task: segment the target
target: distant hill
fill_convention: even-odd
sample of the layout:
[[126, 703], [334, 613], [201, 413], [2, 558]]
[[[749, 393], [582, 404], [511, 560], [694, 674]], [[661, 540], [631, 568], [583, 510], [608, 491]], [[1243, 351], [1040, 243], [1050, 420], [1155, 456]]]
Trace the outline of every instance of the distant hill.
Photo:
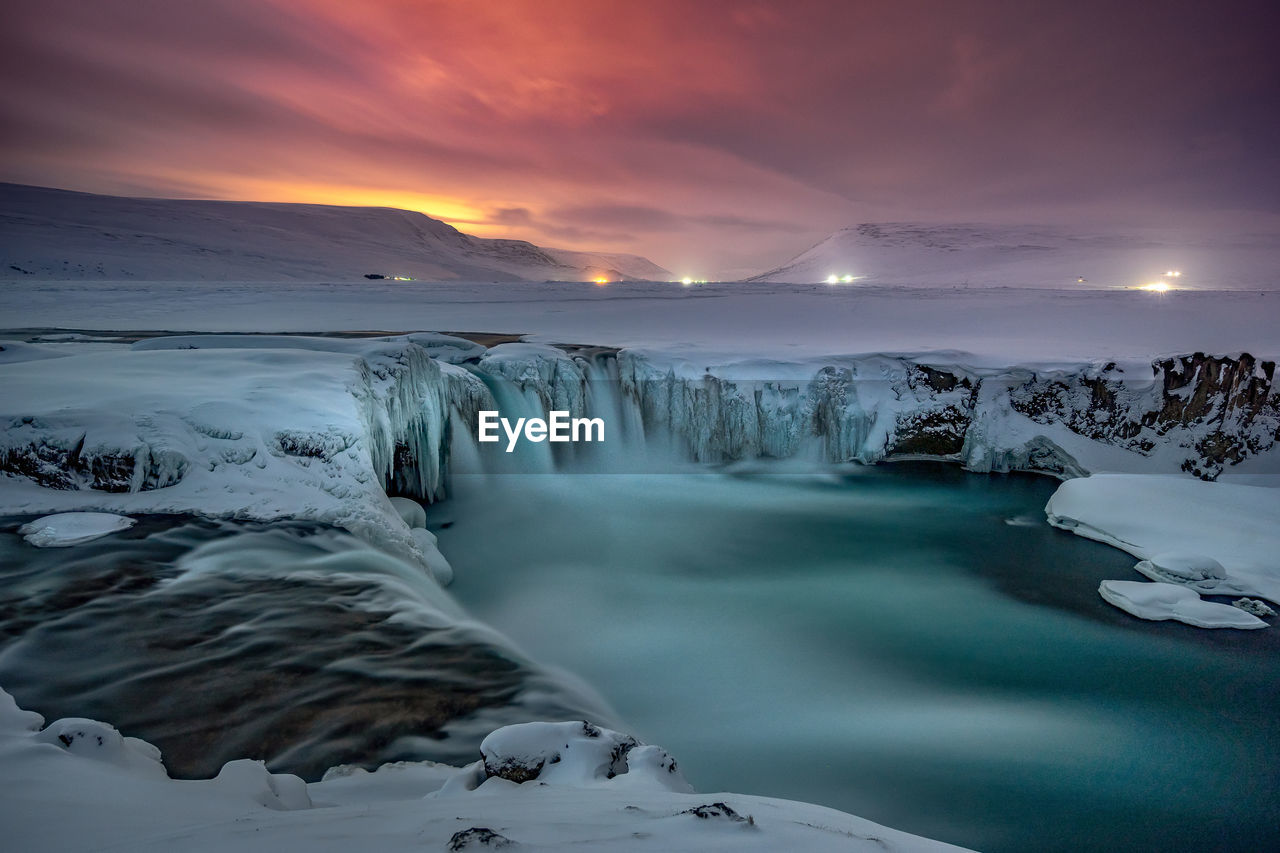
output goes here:
[[855, 283], [928, 286], [1095, 287], [1132, 287], [1162, 279], [1164, 273], [1175, 269], [1183, 274], [1169, 280], [1179, 286], [1221, 289], [1280, 289], [1280, 242], [1274, 235], [1188, 238], [1157, 231], [1119, 233], [1099, 228], [1092, 231], [1059, 227], [877, 223], [844, 228], [784, 264], [749, 280], [769, 282], [813, 283], [826, 281], [829, 276], [855, 276]]
[[671, 273], [642, 257], [543, 248], [524, 241], [474, 237], [420, 213], [400, 209], [300, 204], [133, 198], [0, 183], [0, 278], [129, 280], [356, 280], [367, 274], [430, 280], [547, 280], [622, 279], [671, 280]]

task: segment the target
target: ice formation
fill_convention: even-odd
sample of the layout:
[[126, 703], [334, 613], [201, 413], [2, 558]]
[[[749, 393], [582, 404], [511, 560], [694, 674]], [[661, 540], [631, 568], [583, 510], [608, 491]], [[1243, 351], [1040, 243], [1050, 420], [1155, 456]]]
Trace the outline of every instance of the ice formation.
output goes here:
[[1196, 355], [1156, 360], [1147, 366], [1106, 364], [975, 366], [959, 354], [835, 356], [787, 361], [730, 357], [706, 364], [658, 350], [608, 350], [511, 342], [485, 348], [458, 337], [421, 333], [361, 340], [265, 335], [159, 337], [141, 341], [129, 349], [5, 364], [0, 374], [7, 428], [0, 449], [0, 469], [10, 477], [0, 509], [14, 514], [93, 509], [118, 513], [191, 511], [263, 519], [293, 516], [341, 525], [380, 545], [411, 554], [442, 578], [451, 574], [443, 555], [385, 500], [384, 493], [430, 502], [446, 489], [448, 466], [494, 466], [474, 441], [478, 410], [544, 417], [553, 409], [606, 418], [610, 438], [595, 456], [574, 448], [532, 447], [516, 464], [543, 471], [605, 457], [639, 467], [659, 447], [699, 464], [794, 456], [824, 462], [869, 462], [921, 456], [954, 460], [975, 471], [1033, 470], [1068, 479], [1095, 472], [1192, 473], [1208, 480], [1236, 469], [1271, 476], [1280, 466], [1274, 447], [1280, 421], [1271, 387], [1275, 364], [1251, 358]]
[[1211, 483], [1185, 477], [1100, 474], [1064, 482], [1047, 503], [1046, 514], [1051, 524], [1119, 548], [1139, 558], [1138, 571], [1156, 581], [1190, 586], [1197, 592], [1221, 595], [1252, 595], [1276, 602], [1280, 597], [1280, 489], [1224, 483]]
[[1176, 620], [1200, 628], [1224, 628], [1255, 629], [1268, 627], [1265, 622], [1240, 608], [1225, 604], [1203, 601], [1195, 591], [1185, 586], [1162, 582], [1143, 582], [1106, 580], [1100, 584], [1099, 593], [1104, 600], [1136, 617], [1153, 621]]
[[485, 392], [477, 379], [430, 357], [429, 350], [406, 339], [358, 342], [324, 339], [235, 340], [236, 348], [222, 347], [217, 339], [143, 342], [135, 349], [6, 365], [0, 377], [7, 424], [0, 448], [0, 466], [8, 476], [3, 496], [3, 511], [17, 514], [92, 509], [115, 513], [190, 512], [267, 520], [292, 517], [333, 523], [424, 563], [427, 556], [386, 496], [388, 491], [430, 501], [442, 493], [448, 448], [448, 415], [453, 399], [468, 400]]
[[1267, 624], [1256, 617], [1262, 612], [1247, 606], [1232, 606], [1199, 600], [1201, 593], [1221, 595], [1254, 595], [1276, 602], [1280, 596], [1280, 489], [1209, 482], [1188, 478], [1122, 475], [1096, 475], [1062, 483], [1045, 508], [1049, 523], [1120, 548], [1140, 558], [1134, 569], [1154, 582], [1104, 581], [1098, 592], [1106, 601], [1143, 619], [1175, 619], [1201, 627], [1267, 628]]
[[38, 547], [66, 547], [90, 541], [131, 527], [136, 521], [125, 516], [99, 512], [69, 512], [45, 516], [23, 525], [18, 530], [27, 542]]

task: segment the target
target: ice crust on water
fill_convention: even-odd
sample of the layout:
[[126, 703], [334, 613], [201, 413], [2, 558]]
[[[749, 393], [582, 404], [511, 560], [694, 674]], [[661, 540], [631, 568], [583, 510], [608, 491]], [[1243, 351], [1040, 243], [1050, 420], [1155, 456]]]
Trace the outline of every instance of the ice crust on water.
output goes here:
[[131, 527], [135, 524], [135, 520], [126, 516], [100, 512], [69, 512], [45, 516], [23, 525], [18, 530], [27, 542], [37, 547], [66, 547], [88, 542]]
[[1046, 505], [1048, 523], [1125, 550], [1140, 560], [1135, 569], [1154, 580], [1188, 586], [1201, 593], [1256, 596], [1273, 602], [1280, 601], [1280, 489], [1236, 484], [1208, 482], [1182, 477], [1099, 474], [1062, 483]]
[[1095, 475], [1062, 483], [1045, 507], [1050, 524], [1118, 547], [1142, 559], [1133, 568], [1154, 582], [1103, 580], [1098, 592], [1107, 602], [1140, 618], [1156, 620], [1173, 619], [1202, 628], [1265, 628], [1258, 609], [1203, 601], [1199, 593], [1223, 595], [1256, 595], [1274, 602], [1280, 597], [1280, 489], [1154, 476]]
[[1222, 628], [1255, 629], [1268, 627], [1267, 623], [1237, 607], [1203, 600], [1193, 589], [1172, 583], [1105, 580], [1100, 583], [1099, 593], [1104, 600], [1136, 617], [1153, 621], [1176, 620], [1199, 628]]
[[[608, 853], [659, 849], [679, 853], [708, 850], [939, 853], [961, 849], [903, 833], [827, 808], [789, 801], [724, 793], [701, 795], [690, 792], [664, 751], [602, 728], [592, 737], [582, 723], [536, 723], [496, 730], [486, 741], [484, 757], [465, 769], [425, 762], [387, 765], [373, 773], [344, 767], [309, 785], [292, 775], [271, 773], [258, 761], [230, 760], [212, 780], [169, 780], [156, 748], [92, 720], [63, 719], [43, 728], [41, 716], [20, 710], [9, 694], [0, 689], [0, 819], [8, 846], [26, 850], [165, 849], [345, 853], [357, 837], [361, 846], [388, 851], [444, 850], [456, 841], [501, 835], [527, 849], [549, 851], [584, 845]], [[490, 759], [525, 761], [544, 758], [541, 776], [527, 785], [484, 775]], [[609, 768], [626, 770], [609, 778]]]

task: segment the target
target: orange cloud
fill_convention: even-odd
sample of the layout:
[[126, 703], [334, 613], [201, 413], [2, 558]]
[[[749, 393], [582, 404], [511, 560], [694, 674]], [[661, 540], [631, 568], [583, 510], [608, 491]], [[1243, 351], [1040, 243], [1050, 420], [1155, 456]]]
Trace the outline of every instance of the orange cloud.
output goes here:
[[8, 85], [0, 95], [2, 178], [99, 191], [407, 206], [481, 234], [514, 236], [566, 247], [639, 251], [670, 268], [737, 274], [767, 267], [853, 220], [911, 218], [1049, 218], [1061, 210], [1098, 216], [1230, 207], [1275, 212], [1277, 119], [1269, 101], [1278, 61], [1257, 20], [1209, 9], [1178, 9], [1156, 19], [1112, 4], [1086, 2], [1056, 9], [1032, 4], [739, 0], [516, 0], [490, 4], [461, 0], [211, 0], [197, 4], [48, 0], [11, 4], [0, 50]]

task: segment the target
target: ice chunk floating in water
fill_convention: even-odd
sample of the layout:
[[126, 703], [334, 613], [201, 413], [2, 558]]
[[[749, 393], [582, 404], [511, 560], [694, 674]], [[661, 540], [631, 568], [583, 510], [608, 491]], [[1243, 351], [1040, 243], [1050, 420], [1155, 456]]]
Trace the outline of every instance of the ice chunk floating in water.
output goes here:
[[128, 517], [110, 513], [96, 512], [70, 512], [45, 516], [22, 526], [19, 531], [29, 543], [37, 547], [65, 547], [81, 544], [131, 527], [136, 522]]
[[1240, 608], [1202, 600], [1194, 590], [1184, 586], [1162, 582], [1109, 581], [1101, 582], [1098, 592], [1109, 603], [1141, 619], [1157, 621], [1171, 619], [1202, 628], [1225, 628], [1256, 629], [1269, 627], [1266, 622]]

